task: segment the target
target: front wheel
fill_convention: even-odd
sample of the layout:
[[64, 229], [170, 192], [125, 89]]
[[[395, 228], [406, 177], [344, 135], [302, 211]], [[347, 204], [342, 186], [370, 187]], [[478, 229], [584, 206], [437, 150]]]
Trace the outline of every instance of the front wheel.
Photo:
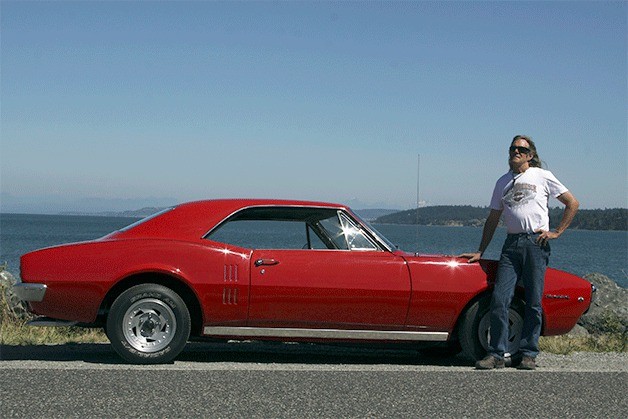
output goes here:
[[[464, 317], [459, 329], [458, 335], [463, 354], [468, 358], [475, 361], [481, 359], [486, 356], [490, 339], [490, 295], [477, 301], [465, 312]], [[520, 342], [523, 323], [523, 304], [519, 299], [514, 299], [509, 310], [509, 325], [508, 344], [505, 356], [507, 363], [514, 362], [518, 359]]]
[[191, 324], [189, 311], [180, 296], [169, 288], [155, 284], [141, 284], [124, 291], [114, 302], [107, 318], [106, 328], [107, 334], [115, 351], [123, 358], [129, 362], [141, 364], [153, 364], [170, 362], [183, 350], [190, 334]]

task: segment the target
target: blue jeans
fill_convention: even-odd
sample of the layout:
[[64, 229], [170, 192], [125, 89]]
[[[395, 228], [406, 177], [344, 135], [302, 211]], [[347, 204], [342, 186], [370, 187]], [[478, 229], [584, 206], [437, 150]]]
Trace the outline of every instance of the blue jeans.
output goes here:
[[508, 350], [509, 324], [509, 308], [513, 298], [516, 285], [518, 281], [522, 281], [525, 293], [525, 309], [519, 350], [522, 355], [536, 357], [539, 352], [538, 345], [542, 324], [542, 299], [544, 287], [544, 278], [550, 255], [550, 248], [548, 244], [541, 246], [535, 242], [538, 235], [534, 234], [509, 234], [503, 246], [498, 268], [496, 281], [491, 301], [491, 311], [490, 318], [491, 326], [488, 353], [496, 358], [503, 359], [505, 354]]

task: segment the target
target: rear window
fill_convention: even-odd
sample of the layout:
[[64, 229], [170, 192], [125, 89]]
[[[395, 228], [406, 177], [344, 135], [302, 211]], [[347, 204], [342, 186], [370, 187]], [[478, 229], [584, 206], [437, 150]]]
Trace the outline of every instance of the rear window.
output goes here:
[[139, 220], [123, 228], [118, 230], [120, 232], [125, 232], [130, 230], [148, 221], [157, 217], [174, 209], [174, 207], [170, 207], [159, 211], [153, 214]]

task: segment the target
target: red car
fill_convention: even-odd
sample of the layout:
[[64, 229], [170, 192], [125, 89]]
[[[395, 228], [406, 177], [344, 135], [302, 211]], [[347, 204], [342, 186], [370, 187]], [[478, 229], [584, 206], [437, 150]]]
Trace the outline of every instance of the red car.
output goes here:
[[[97, 240], [48, 248], [26, 254], [21, 257], [21, 282], [14, 287], [16, 294], [28, 302], [33, 313], [44, 316], [32, 324], [75, 324], [88, 327], [103, 327], [115, 350], [126, 360], [135, 363], [160, 363], [172, 361], [183, 349], [189, 339], [211, 338], [331, 342], [383, 342], [438, 343], [450, 351], [460, 350], [472, 360], [485, 356], [489, 324], [488, 305], [497, 262], [486, 260], [474, 265], [451, 256], [409, 254], [398, 249], [346, 206], [316, 202], [238, 199], [194, 202], [175, 206]], [[590, 306], [593, 290], [590, 282], [565, 272], [548, 268], [545, 286], [543, 336], [567, 333]], [[523, 293], [519, 292], [511, 308], [511, 355], [516, 355], [522, 323]]]

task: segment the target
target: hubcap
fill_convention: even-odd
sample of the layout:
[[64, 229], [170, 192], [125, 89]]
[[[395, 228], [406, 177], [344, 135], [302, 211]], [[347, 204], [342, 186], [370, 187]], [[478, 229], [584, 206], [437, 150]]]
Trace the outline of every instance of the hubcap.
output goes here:
[[161, 300], [155, 299], [142, 299], [132, 304], [126, 312], [124, 316], [123, 331], [124, 336], [128, 343], [135, 349], [141, 352], [150, 353], [160, 351], [169, 345], [173, 339], [176, 331], [176, 318], [171, 308]]

